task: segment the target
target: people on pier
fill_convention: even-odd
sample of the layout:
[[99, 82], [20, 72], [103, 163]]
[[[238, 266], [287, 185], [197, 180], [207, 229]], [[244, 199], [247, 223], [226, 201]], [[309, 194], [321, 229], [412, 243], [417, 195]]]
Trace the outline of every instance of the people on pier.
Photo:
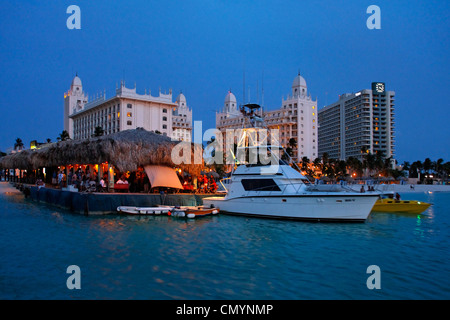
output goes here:
[[117, 184], [128, 184], [128, 182], [125, 176], [126, 175], [122, 175], [121, 177], [117, 182]]
[[58, 175], [58, 184], [59, 188], [62, 188], [63, 187], [64, 179], [64, 175], [63, 171], [60, 171]]

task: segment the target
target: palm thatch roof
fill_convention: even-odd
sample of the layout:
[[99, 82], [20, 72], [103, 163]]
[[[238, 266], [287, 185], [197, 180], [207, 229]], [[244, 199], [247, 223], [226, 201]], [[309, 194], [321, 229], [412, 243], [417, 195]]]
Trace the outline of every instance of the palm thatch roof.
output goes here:
[[173, 148], [180, 142], [176, 141], [172, 141], [169, 137], [140, 129], [127, 130], [104, 136], [91, 138], [83, 140], [75, 140], [63, 141], [49, 145], [37, 150], [27, 150], [1, 158], [0, 163], [3, 168], [32, 169], [55, 166], [81, 164], [99, 164], [107, 162], [113, 165], [121, 172], [128, 171], [135, 171], [139, 167], [147, 165], [163, 165], [172, 167], [176, 166], [180, 168], [184, 171], [195, 175], [199, 174], [202, 168], [202, 164], [194, 164], [194, 151], [201, 152], [202, 145], [190, 144], [191, 150], [191, 164], [182, 164], [176, 165], [172, 160], [171, 154]]

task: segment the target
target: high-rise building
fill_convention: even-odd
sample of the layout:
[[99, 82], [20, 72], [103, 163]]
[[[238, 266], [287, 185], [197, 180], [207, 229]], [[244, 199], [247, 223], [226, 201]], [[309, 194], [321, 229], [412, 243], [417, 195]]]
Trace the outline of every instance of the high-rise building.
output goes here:
[[[288, 147], [291, 137], [295, 140], [297, 146], [291, 148], [293, 151], [293, 161], [300, 161], [302, 157], [307, 157], [312, 160], [318, 157], [318, 146], [317, 101], [312, 99], [308, 91], [305, 79], [299, 73], [294, 79], [292, 86], [292, 93], [285, 98], [282, 97], [281, 108], [274, 110], [260, 110], [263, 119], [265, 124], [268, 129], [279, 129], [280, 143], [283, 147]], [[224, 105], [221, 111], [216, 113], [216, 128], [222, 131], [230, 129], [248, 128], [250, 125], [245, 117], [240, 113], [235, 95], [229, 91], [225, 99]]]
[[93, 136], [96, 127], [101, 127], [105, 135], [129, 129], [143, 128], [149, 131], [157, 131], [176, 140], [191, 141], [192, 119], [192, 112], [187, 105], [186, 98], [181, 92], [176, 102], [172, 102], [172, 89], [168, 94], [159, 92], [159, 96], [155, 97], [148, 93], [138, 94], [135, 87], [131, 89], [125, 87], [125, 82], [121, 83], [114, 96], [107, 98], [105, 92], [88, 102], [88, 96], [83, 92], [82, 81], [77, 75], [73, 80], [69, 91], [64, 94], [64, 128], [72, 139], [86, 139]]
[[319, 158], [326, 152], [329, 158], [345, 160], [350, 157], [354, 157], [362, 160], [365, 152], [375, 153], [382, 152], [385, 157], [394, 157], [395, 144], [394, 125], [394, 103], [395, 91], [385, 91], [385, 84], [380, 82], [373, 82], [371, 90], [367, 89], [362, 90], [356, 93], [348, 93], [340, 96], [339, 100], [319, 110], [319, 129], [318, 133], [319, 137]]

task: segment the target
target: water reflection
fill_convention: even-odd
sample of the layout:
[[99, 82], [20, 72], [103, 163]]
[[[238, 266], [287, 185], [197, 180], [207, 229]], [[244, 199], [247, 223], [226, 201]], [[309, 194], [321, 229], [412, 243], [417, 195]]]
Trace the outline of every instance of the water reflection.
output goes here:
[[[449, 298], [449, 290], [443, 277], [449, 273], [450, 266], [447, 253], [450, 247], [448, 235], [450, 196], [439, 194], [410, 195], [416, 200], [436, 203], [421, 215], [373, 213], [365, 223], [316, 223], [262, 219], [221, 215], [196, 219], [181, 219], [165, 216], [83, 216], [38, 203], [13, 200], [14, 194], [0, 194], [0, 259], [9, 263], [0, 264], [0, 278], [6, 279], [10, 292], [0, 291], [3, 296], [22, 298], [29, 292], [36, 297], [54, 299], [76, 298], [87, 299], [253, 299], [322, 299], [366, 299], [370, 293], [365, 286], [366, 277], [365, 270], [369, 264], [377, 264], [385, 271], [385, 289], [375, 293], [377, 298], [396, 299]], [[83, 289], [75, 293], [65, 289], [65, 269], [68, 264], [79, 264], [83, 273]], [[62, 277], [55, 276], [56, 267], [62, 270]]]

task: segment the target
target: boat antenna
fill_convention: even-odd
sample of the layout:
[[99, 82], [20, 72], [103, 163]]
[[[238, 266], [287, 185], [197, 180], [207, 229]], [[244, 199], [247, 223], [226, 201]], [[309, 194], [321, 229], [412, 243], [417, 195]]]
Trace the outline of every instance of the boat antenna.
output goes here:
[[245, 90], [245, 57], [244, 59], [243, 74], [243, 105], [247, 104], [246, 103]]
[[262, 75], [262, 89], [261, 96], [262, 94], [261, 101], [261, 117], [263, 117], [264, 107], [264, 70], [263, 68]]
[[257, 103], [258, 104], [260, 103], [259, 98], [259, 82], [257, 79], [256, 89]]

